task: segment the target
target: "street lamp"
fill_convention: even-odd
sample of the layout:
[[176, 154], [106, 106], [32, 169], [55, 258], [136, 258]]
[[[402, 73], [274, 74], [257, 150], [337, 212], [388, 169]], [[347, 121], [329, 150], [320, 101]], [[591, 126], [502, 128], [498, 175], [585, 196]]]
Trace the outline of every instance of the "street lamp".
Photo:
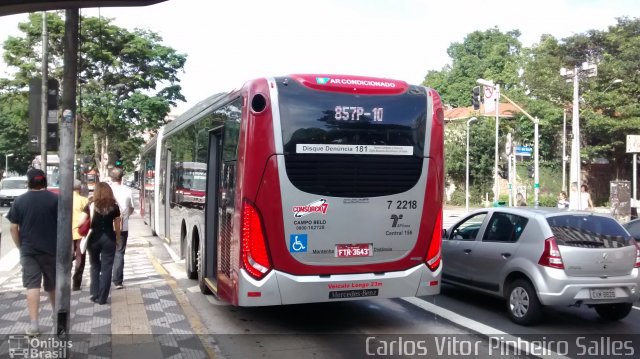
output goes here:
[[615, 79], [604, 89], [602, 93], [604, 94], [609, 88], [615, 84], [621, 83], [624, 81], [621, 79], [617, 79], [619, 78]]
[[466, 182], [465, 193], [466, 207], [466, 211], [469, 212], [469, 149], [470, 127], [470, 123], [477, 120], [477, 117], [473, 117], [468, 120], [467, 121], [467, 126], [466, 149]]
[[8, 154], [5, 154], [5, 168], [4, 177], [8, 177], [8, 157], [11, 157], [15, 155], [12, 153]]

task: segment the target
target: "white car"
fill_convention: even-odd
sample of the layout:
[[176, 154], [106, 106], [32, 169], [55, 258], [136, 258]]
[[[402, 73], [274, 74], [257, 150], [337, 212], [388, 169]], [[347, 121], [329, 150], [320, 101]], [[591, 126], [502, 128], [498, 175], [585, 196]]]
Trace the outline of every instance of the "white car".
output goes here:
[[10, 177], [3, 179], [0, 183], [0, 206], [9, 205], [14, 201], [16, 197], [28, 191], [28, 185], [27, 187], [28, 180], [26, 176], [20, 177]]

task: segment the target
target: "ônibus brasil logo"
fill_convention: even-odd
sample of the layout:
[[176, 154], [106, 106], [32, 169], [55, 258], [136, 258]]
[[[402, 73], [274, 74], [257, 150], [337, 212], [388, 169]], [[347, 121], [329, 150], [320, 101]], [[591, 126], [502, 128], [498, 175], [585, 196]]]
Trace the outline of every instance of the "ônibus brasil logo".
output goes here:
[[326, 214], [329, 205], [325, 199], [321, 199], [305, 205], [295, 206], [294, 205], [292, 209], [294, 214], [294, 217], [298, 218], [314, 213], [319, 213]]

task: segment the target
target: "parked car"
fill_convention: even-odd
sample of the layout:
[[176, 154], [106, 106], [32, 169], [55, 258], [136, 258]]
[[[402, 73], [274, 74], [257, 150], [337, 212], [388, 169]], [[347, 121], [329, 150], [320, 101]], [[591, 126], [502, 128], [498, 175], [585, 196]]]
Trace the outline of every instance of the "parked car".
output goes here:
[[11, 205], [15, 198], [29, 190], [27, 185], [28, 181], [26, 176], [22, 176], [20, 177], [10, 177], [3, 179], [0, 183], [0, 206]]
[[622, 225], [636, 241], [640, 241], [640, 217], [639, 219], [635, 219], [630, 221], [623, 224]]
[[639, 298], [640, 246], [616, 220], [609, 216], [594, 213], [553, 209], [513, 208], [491, 208], [474, 211], [460, 220], [444, 232], [442, 249], [443, 263], [443, 282], [461, 286], [504, 298], [510, 319], [519, 325], [532, 325], [540, 319], [543, 306], [572, 306], [587, 305], [594, 308], [600, 317], [609, 320], [620, 320], [631, 312], [633, 302]]

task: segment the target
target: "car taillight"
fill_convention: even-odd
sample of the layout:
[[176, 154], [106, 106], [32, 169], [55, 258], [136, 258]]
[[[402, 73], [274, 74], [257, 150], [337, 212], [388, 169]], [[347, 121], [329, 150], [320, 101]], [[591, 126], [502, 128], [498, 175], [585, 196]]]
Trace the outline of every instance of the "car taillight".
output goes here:
[[441, 262], [442, 221], [442, 211], [439, 211], [436, 219], [431, 240], [429, 246], [427, 253], [426, 260], [426, 265], [431, 271], [435, 271], [439, 266]]
[[542, 254], [538, 263], [540, 265], [560, 269], [564, 269], [564, 266], [560, 252], [554, 237], [551, 237], [547, 239], [546, 238], [545, 243], [544, 250]]
[[242, 254], [241, 254], [243, 266], [248, 273], [253, 277], [259, 279], [263, 278], [271, 269], [271, 265], [266, 246], [266, 239], [263, 232], [262, 220], [258, 211], [251, 203], [244, 201], [243, 206], [242, 229], [242, 236], [241, 240], [242, 246]]

